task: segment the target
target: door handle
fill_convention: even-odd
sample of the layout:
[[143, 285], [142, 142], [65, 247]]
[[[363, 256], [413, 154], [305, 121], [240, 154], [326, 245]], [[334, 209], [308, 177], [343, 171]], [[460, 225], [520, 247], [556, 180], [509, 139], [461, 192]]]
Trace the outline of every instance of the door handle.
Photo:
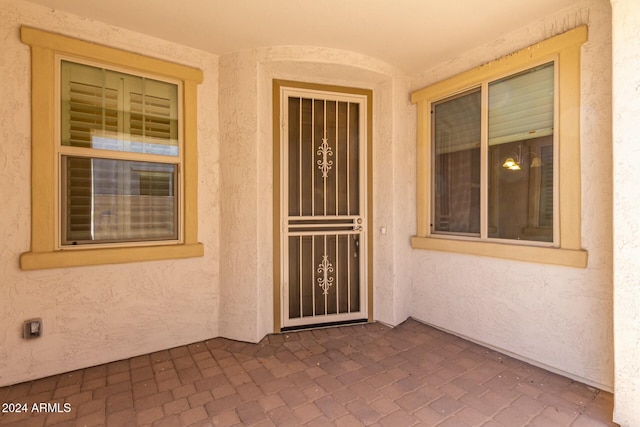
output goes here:
[[354, 237], [354, 241], [355, 247], [354, 254], [354, 258], [357, 258], [359, 253], [359, 240], [357, 235], [355, 236]]

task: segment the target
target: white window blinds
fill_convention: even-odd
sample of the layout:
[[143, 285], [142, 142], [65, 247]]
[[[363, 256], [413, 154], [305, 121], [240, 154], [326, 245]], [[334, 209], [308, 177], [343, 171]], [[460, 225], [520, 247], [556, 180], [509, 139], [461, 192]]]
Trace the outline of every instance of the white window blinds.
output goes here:
[[494, 145], [551, 135], [553, 131], [554, 107], [554, 65], [550, 63], [507, 78], [489, 83], [489, 145]]
[[448, 153], [468, 150], [480, 147], [481, 131], [481, 92], [479, 88], [468, 93], [462, 95], [449, 98], [433, 105], [433, 110], [434, 124], [433, 128], [436, 154]]
[[[61, 61], [61, 132], [62, 236], [62, 245], [73, 245], [89, 243], [178, 239], [178, 176], [179, 160], [177, 85], [81, 64]], [[122, 154], [115, 156], [112, 152], [126, 152], [124, 160]]]
[[178, 156], [178, 114], [177, 85], [67, 61], [61, 61], [61, 145], [174, 156]]

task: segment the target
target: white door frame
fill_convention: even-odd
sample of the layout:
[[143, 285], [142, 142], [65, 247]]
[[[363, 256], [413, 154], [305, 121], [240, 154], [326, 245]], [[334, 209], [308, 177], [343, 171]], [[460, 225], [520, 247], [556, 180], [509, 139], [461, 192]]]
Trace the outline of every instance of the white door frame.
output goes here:
[[[371, 130], [372, 92], [368, 90], [318, 85], [295, 82], [274, 81], [274, 185], [274, 214], [274, 300], [275, 304], [274, 317], [275, 329], [317, 325], [331, 323], [340, 323], [357, 320], [372, 320], [371, 269], [371, 202], [370, 195], [371, 181], [370, 177], [371, 159]], [[359, 196], [358, 211], [351, 215], [328, 215], [325, 207], [325, 215], [289, 216], [288, 123], [289, 97], [355, 103], [359, 105], [358, 140]], [[325, 312], [316, 313], [314, 304], [313, 314], [302, 314], [302, 307], [297, 317], [289, 318], [289, 237], [300, 237], [299, 248], [303, 246], [302, 239], [310, 239], [314, 248], [318, 237], [322, 246], [322, 235], [326, 252], [328, 234], [334, 239], [336, 256], [338, 256], [338, 239], [355, 242], [357, 253], [346, 252], [346, 263], [350, 256], [360, 257], [357, 263], [359, 270], [359, 308], [350, 307], [344, 312], [326, 313], [326, 294], [333, 284], [333, 264], [323, 256], [322, 262], [313, 269], [313, 285], [324, 290]], [[320, 141], [313, 141], [313, 147], [317, 148], [317, 169], [331, 169], [332, 162], [327, 155], [332, 156], [331, 149], [326, 147], [327, 135]], [[331, 231], [321, 231], [321, 227], [329, 227]], [[339, 297], [335, 291], [336, 307]], [[302, 263], [302, 249], [300, 249], [300, 263]]]

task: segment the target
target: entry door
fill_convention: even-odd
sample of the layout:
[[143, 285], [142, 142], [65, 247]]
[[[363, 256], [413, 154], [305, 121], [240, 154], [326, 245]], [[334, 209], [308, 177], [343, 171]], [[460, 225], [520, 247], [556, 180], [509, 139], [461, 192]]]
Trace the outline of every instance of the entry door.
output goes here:
[[281, 136], [281, 229], [282, 327], [290, 327], [348, 321], [367, 318], [367, 270], [366, 165], [366, 123], [367, 100], [365, 96], [287, 88], [281, 88], [281, 116], [283, 120]]

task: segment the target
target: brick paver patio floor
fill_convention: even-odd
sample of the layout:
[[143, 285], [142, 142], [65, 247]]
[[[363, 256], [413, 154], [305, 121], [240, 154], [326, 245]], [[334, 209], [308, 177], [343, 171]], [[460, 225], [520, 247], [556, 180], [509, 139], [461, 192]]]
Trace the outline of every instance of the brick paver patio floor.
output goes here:
[[[394, 329], [377, 323], [284, 333], [268, 336], [256, 345], [219, 338], [7, 387], [0, 388], [0, 402], [27, 404], [27, 413], [0, 413], [0, 426], [150, 426], [154, 427], [251, 425], [262, 426], [354, 426], [368, 425], [399, 427], [416, 425], [445, 427], [450, 426], [612, 426], [612, 395], [562, 376], [544, 370], [409, 319]], [[33, 403], [46, 403], [42, 412], [33, 411]]]

